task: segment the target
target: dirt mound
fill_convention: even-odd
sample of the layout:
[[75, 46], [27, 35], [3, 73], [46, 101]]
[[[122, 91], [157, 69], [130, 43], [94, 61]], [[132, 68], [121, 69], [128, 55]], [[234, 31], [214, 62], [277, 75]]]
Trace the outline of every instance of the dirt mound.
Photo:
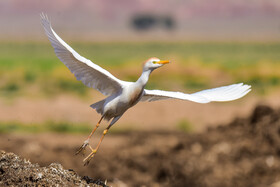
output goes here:
[[[134, 132], [119, 134], [109, 134], [105, 139], [98, 153], [88, 167], [83, 167], [82, 156], [74, 157], [75, 150], [77, 149], [86, 136], [62, 135], [58, 134], [34, 135], [30, 136], [26, 135], [0, 135], [0, 148], [6, 150], [14, 152], [39, 164], [45, 166], [57, 161], [67, 168], [72, 168], [80, 175], [86, 175], [94, 178], [107, 179], [114, 186], [118, 186], [116, 181], [122, 181], [120, 186], [159, 186], [189, 186], [196, 187], [200, 186], [215, 187], [251, 186], [258, 187], [274, 185], [275, 186], [279, 185], [280, 177], [280, 110], [275, 110], [267, 106], [257, 106], [248, 118], [240, 119], [236, 119], [228, 125], [223, 125], [216, 128], [211, 128], [202, 133], [196, 134], [188, 134], [180, 132], [172, 132], [168, 131], [160, 132]], [[32, 180], [38, 180], [38, 172], [32, 175]], [[60, 176], [63, 180], [67, 180], [66, 176]], [[3, 177], [3, 171], [7, 171], [2, 169], [0, 173]], [[57, 165], [51, 165], [46, 168], [51, 168]], [[70, 170], [68, 175], [74, 175]], [[95, 138], [99, 137], [97, 132]]]
[[[228, 125], [210, 129], [205, 132], [200, 134], [188, 135], [179, 133], [167, 134], [162, 133], [154, 134], [134, 134], [125, 147], [122, 148], [123, 152], [118, 152], [114, 153], [115, 160], [106, 154], [102, 159], [98, 159], [98, 163], [102, 165], [110, 160], [110, 165], [107, 172], [97, 166], [99, 165], [94, 165], [97, 172], [106, 173], [113, 171], [112, 168], [121, 167], [124, 172], [114, 171], [113, 176], [121, 178], [124, 182], [134, 178], [134, 184], [151, 184], [156, 183], [162, 186], [196, 186], [222, 187], [229, 186], [268, 186], [280, 179], [280, 111], [266, 106], [258, 106], [249, 118], [245, 119], [237, 119]], [[155, 141], [161, 141], [156, 144]]]
[[1, 151], [0, 156], [0, 185], [7, 186], [19, 186], [17, 185], [26, 186], [58, 186], [56, 185], [63, 186], [85, 186], [104, 187], [106, 186], [103, 182], [94, 180], [87, 177], [82, 178], [76, 174], [73, 170], [66, 170], [59, 164], [54, 163], [46, 167], [41, 167], [37, 164], [32, 164], [28, 161], [20, 158], [16, 155], [12, 153], [6, 153], [3, 151]]

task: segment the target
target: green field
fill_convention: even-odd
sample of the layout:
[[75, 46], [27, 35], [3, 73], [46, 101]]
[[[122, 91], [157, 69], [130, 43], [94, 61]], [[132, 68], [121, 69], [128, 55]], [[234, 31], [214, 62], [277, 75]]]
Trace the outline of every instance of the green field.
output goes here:
[[[280, 84], [280, 74], [278, 70], [280, 67], [280, 43], [71, 43], [71, 45], [78, 53], [110, 71], [119, 78], [130, 81], [135, 81], [141, 73], [142, 63], [150, 57], [156, 56], [158, 58], [171, 60], [173, 63], [153, 73], [147, 87], [172, 90], [177, 89], [184, 91], [194, 91], [224, 84], [228, 84], [236, 82], [243, 82], [252, 85], [257, 94], [266, 94], [278, 88]], [[0, 97], [15, 97], [19, 96], [34, 97], [51, 97], [63, 93], [68, 93], [83, 97], [87, 96], [90, 90], [81, 83], [77, 81], [55, 55], [50, 43], [32, 43], [0, 43]]]

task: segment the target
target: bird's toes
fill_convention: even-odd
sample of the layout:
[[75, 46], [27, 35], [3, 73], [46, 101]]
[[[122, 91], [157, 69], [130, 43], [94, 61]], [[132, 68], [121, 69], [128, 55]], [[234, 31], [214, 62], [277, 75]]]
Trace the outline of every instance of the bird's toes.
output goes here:
[[90, 160], [88, 160], [84, 162], [84, 166], [87, 166], [89, 164]]
[[93, 157], [94, 157], [97, 151], [96, 149], [93, 149], [91, 153], [83, 160], [84, 164], [84, 166], [88, 165]]
[[83, 163], [84, 161], [84, 166], [87, 166], [90, 162], [93, 157], [92, 155], [91, 157], [89, 157], [85, 159], [84, 159]]
[[89, 144], [88, 140], [87, 142], [86, 140], [81, 147], [77, 150], [75, 154], [77, 155], [85, 150], [85, 149]]

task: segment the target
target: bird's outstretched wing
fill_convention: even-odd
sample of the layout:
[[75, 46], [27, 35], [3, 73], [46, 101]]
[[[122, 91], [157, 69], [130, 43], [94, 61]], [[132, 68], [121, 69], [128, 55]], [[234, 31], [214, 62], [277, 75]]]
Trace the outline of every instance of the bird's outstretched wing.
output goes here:
[[46, 15], [45, 16], [42, 12], [41, 17], [41, 21], [44, 28], [46, 34], [52, 45], [57, 56], [69, 69], [73, 73], [77, 79], [81, 81], [87, 86], [96, 89], [105, 95], [110, 95], [119, 91], [122, 89], [122, 85], [125, 84], [125, 81], [122, 81], [113, 76], [113, 75], [104, 69], [97, 65], [93, 63], [89, 60], [81, 56], [66, 43], [56, 34], [52, 28], [49, 20]]
[[199, 103], [207, 103], [213, 101], [229, 101], [238, 99], [242, 97], [251, 91], [251, 86], [247, 85], [243, 85], [243, 83], [238, 83], [240, 84], [236, 84], [210, 89], [205, 90], [191, 94], [187, 94], [179, 92], [175, 92], [158, 90], [144, 90], [144, 94], [142, 98], [141, 97], [141, 101], [153, 101], [172, 98], [175, 99], [187, 100]]

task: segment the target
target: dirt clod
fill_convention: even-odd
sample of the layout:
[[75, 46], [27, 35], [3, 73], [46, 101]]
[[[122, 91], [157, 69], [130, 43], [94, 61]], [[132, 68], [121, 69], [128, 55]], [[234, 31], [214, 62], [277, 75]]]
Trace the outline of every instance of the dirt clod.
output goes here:
[[87, 176], [84, 176], [83, 178], [82, 176], [82, 180], [86, 181], [88, 185], [89, 184], [91, 183], [99, 185], [103, 187], [107, 187], [107, 186], [104, 181], [102, 181], [99, 179], [96, 180], [91, 178]]

